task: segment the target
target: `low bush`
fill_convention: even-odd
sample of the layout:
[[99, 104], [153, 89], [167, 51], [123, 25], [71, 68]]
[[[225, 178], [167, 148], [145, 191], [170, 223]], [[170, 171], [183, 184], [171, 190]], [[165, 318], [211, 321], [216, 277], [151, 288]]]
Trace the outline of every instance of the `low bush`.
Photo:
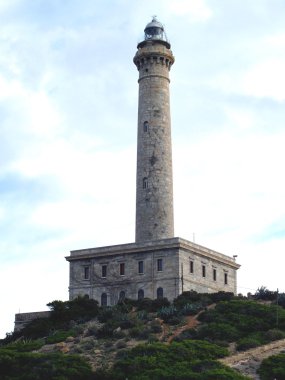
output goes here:
[[160, 322], [157, 320], [153, 320], [150, 324], [150, 329], [152, 333], [160, 333], [162, 332], [162, 328]]
[[159, 309], [157, 313], [158, 317], [164, 320], [164, 322], [168, 322], [169, 320], [175, 316], [176, 318], [179, 314], [179, 313], [176, 307], [172, 305], [171, 306], [163, 307], [160, 309]]
[[273, 380], [271, 379], [285, 380], [285, 353], [281, 354], [275, 355], [263, 360], [258, 370], [258, 374], [260, 375], [261, 380]]
[[116, 313], [115, 308], [109, 307], [102, 307], [99, 312], [97, 317], [99, 322], [104, 323], [111, 319], [115, 316]]
[[254, 299], [259, 300], [266, 300], [271, 301], [276, 300], [277, 296], [277, 292], [276, 291], [272, 291], [268, 290], [265, 286], [261, 286], [261, 287], [257, 289], [256, 293], [254, 295]]
[[89, 337], [89, 339], [81, 341], [80, 346], [81, 349], [85, 351], [88, 351], [94, 348], [96, 344], [96, 342], [92, 338], [90, 339]]
[[116, 344], [116, 348], [119, 349], [123, 349], [127, 347], [127, 343], [123, 340], [119, 340]]
[[151, 330], [148, 328], [144, 326], [137, 326], [129, 330], [129, 333], [132, 338], [135, 338], [141, 340], [147, 340], [151, 334]]
[[40, 349], [45, 343], [45, 340], [43, 339], [32, 340], [28, 339], [21, 339], [21, 340], [14, 342], [8, 343], [10, 344], [5, 345], [5, 349], [14, 350], [20, 352], [28, 352]]
[[245, 337], [239, 340], [238, 340], [236, 348], [239, 351], [243, 351], [248, 350], [248, 349], [257, 347], [263, 344], [264, 342], [264, 340], [259, 336], [248, 336], [250, 337]]
[[46, 338], [46, 343], [49, 344], [53, 344], [65, 341], [66, 339], [67, 338], [71, 336], [75, 336], [75, 334], [73, 330], [69, 330], [67, 331], [57, 331], [55, 332], [51, 335]]
[[265, 332], [264, 336], [267, 342], [276, 341], [274, 340], [284, 339], [285, 337], [285, 332], [278, 329], [272, 329]]
[[0, 366], [1, 380], [21, 379], [26, 380], [32, 380], [36, 379], [47, 380], [57, 380], [61, 379], [68, 380], [91, 380], [93, 375], [90, 366], [81, 357], [74, 355], [64, 355], [59, 353], [55, 354], [40, 354], [16, 352], [9, 350], [0, 349]]
[[197, 329], [197, 338], [200, 339], [206, 339], [212, 341], [220, 340], [224, 340], [228, 342], [232, 342], [236, 340], [239, 336], [239, 333], [237, 329], [229, 324], [225, 323], [214, 323], [214, 322], [209, 324], [203, 325]]
[[187, 339], [197, 339], [197, 330], [192, 328], [191, 329], [187, 329], [183, 331], [173, 339], [173, 340], [178, 342], [183, 341]]
[[170, 379], [183, 380], [187, 379], [196, 380], [242, 380], [247, 378], [224, 366], [215, 360], [226, 355], [228, 350], [206, 342], [196, 341], [185, 341], [180, 343], [173, 343], [170, 345], [165, 345], [158, 343], [138, 346], [129, 351], [125, 351], [121, 353], [114, 367], [109, 373], [105, 373], [100, 379], [124, 380], [127, 378], [130, 380], [159, 380], [163, 379], [172, 380]]
[[188, 303], [184, 304], [181, 310], [181, 314], [186, 316], [189, 315], [194, 315], [196, 314], [204, 308], [200, 302], [195, 302], [197, 303]]
[[163, 307], [167, 307], [170, 306], [170, 303], [167, 298], [157, 299], [152, 300], [147, 298], [143, 298], [145, 299], [139, 300], [137, 302], [137, 310], [139, 311], [143, 310], [147, 312], [148, 313], [152, 312], [156, 312]]

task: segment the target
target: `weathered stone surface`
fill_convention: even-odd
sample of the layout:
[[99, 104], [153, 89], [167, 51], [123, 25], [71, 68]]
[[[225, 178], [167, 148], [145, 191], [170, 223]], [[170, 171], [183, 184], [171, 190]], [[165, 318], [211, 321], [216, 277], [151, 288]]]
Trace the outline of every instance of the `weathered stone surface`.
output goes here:
[[35, 319], [44, 318], [48, 318], [50, 314], [50, 311], [39, 311], [41, 312], [37, 312], [19, 313], [15, 314], [14, 331], [18, 331], [22, 329], [25, 325]]
[[[200, 292], [214, 292], [222, 290], [236, 293], [236, 271], [239, 267], [233, 258], [180, 238], [172, 238], [146, 242], [119, 245], [74, 251], [66, 258], [70, 263], [70, 298], [72, 299], [80, 295], [86, 295], [101, 302], [102, 294], [107, 294], [107, 305], [113, 305], [117, 303], [122, 291], [127, 298], [137, 299], [141, 289], [144, 296], [152, 299], [157, 298], [157, 288], [163, 288], [163, 296], [171, 300], [178, 296], [182, 291], [193, 290]], [[90, 276], [87, 280], [84, 277], [86, 265], [90, 268]], [[107, 267], [106, 277], [102, 277], [102, 265]], [[120, 266], [123, 262], [125, 269], [124, 275], [120, 275]], [[143, 273], [139, 273], [139, 262], [143, 262]], [[162, 270], [158, 270], [158, 260], [162, 260]], [[224, 284], [224, 273], [227, 273], [228, 284]], [[190, 270], [190, 261], [194, 261], [192, 274]], [[216, 280], [213, 279], [213, 267], [216, 271]], [[205, 266], [205, 277], [203, 277], [202, 265]]]
[[151, 40], [139, 45], [134, 61], [139, 71], [139, 95], [138, 118], [137, 147], [137, 172], [136, 195], [136, 242], [174, 237], [173, 204], [172, 154], [171, 141], [171, 130], [169, 88], [169, 70], [174, 61], [171, 50], [159, 40]]

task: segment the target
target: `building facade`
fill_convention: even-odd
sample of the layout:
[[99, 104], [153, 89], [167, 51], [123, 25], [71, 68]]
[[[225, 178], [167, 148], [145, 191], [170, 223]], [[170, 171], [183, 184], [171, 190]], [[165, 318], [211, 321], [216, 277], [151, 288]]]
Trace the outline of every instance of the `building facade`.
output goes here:
[[70, 299], [85, 295], [91, 298], [98, 300], [101, 305], [114, 305], [121, 299], [126, 297], [133, 299], [148, 298], [152, 299], [166, 297], [171, 301], [184, 291], [194, 290], [198, 292], [217, 292], [222, 290], [236, 293], [236, 271], [239, 266], [234, 259], [225, 255], [180, 238], [170, 238], [153, 241], [118, 245], [96, 248], [71, 251], [71, 255], [67, 258], [70, 263]]
[[66, 258], [70, 265], [69, 293], [71, 299], [84, 295], [97, 300], [102, 306], [113, 305], [125, 297], [133, 299], [149, 298], [153, 299], [165, 297], [172, 300], [184, 291], [210, 292], [225, 291], [236, 293], [237, 282], [236, 275], [239, 266], [233, 258], [178, 237], [174, 237], [172, 159], [169, 84], [169, 72], [174, 62], [174, 58], [161, 23], [154, 18], [146, 27], [144, 40], [138, 44], [134, 61], [139, 73], [139, 89], [137, 153], [136, 212], [136, 234], [135, 243], [110, 246], [72, 251]]

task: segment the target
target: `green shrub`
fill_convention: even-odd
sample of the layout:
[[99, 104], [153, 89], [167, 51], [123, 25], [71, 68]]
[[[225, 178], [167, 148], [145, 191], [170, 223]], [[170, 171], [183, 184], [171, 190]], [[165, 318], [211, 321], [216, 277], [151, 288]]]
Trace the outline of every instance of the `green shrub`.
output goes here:
[[160, 333], [162, 332], [162, 328], [160, 322], [157, 320], [153, 320], [150, 324], [150, 329], [152, 333]]
[[123, 340], [119, 340], [116, 344], [116, 348], [119, 349], [123, 349], [127, 347], [127, 343]]
[[263, 360], [259, 369], [258, 368], [258, 373], [260, 376], [261, 380], [271, 380], [276, 379], [281, 380], [285, 380], [285, 354], [277, 354], [279, 355], [275, 355]]
[[264, 336], [267, 342], [276, 341], [274, 340], [284, 339], [285, 337], [285, 332], [278, 329], [271, 329], [264, 333]]
[[204, 325], [198, 328], [197, 333], [197, 338], [200, 339], [207, 339], [212, 341], [221, 340], [225, 340], [228, 342], [232, 342], [236, 340], [238, 338], [239, 334], [237, 329], [229, 324], [225, 323], [216, 323], [212, 322], [214, 323]]
[[135, 338], [143, 340], [148, 339], [151, 333], [151, 330], [148, 328], [144, 326], [136, 326], [129, 330], [129, 333], [132, 338]]
[[261, 286], [261, 287], [257, 289], [256, 293], [254, 294], [254, 298], [257, 300], [267, 300], [271, 301], [276, 300], [277, 296], [277, 292], [276, 291], [272, 291], [268, 290], [265, 286]]
[[34, 320], [30, 322], [20, 331], [15, 334], [12, 335], [12, 340], [17, 338], [17, 337], [21, 336], [25, 338], [36, 339], [48, 336], [51, 330], [54, 330], [54, 323], [49, 319], [51, 318], [40, 318]]
[[92, 319], [98, 315], [99, 309], [98, 302], [93, 299], [89, 299], [89, 298], [85, 296], [83, 297], [78, 297], [73, 300], [69, 301], [54, 301], [46, 305], [50, 307], [51, 311], [50, 319], [54, 321], [59, 323], [73, 320], [76, 321], [80, 320], [81, 321], [86, 321]]
[[175, 316], [176, 318], [179, 314], [179, 313], [177, 309], [172, 305], [171, 306], [163, 307], [162, 308], [158, 310], [157, 315], [166, 322], [167, 322], [172, 318]]
[[186, 291], [173, 300], [173, 303], [175, 307], [181, 308], [187, 303], [192, 303], [200, 301], [201, 297], [201, 294], [196, 292], [197, 291]]
[[166, 307], [170, 306], [170, 303], [167, 298], [157, 299], [153, 300], [146, 298], [137, 301], [137, 310], [141, 311], [142, 310], [143, 310], [149, 313], [150, 312], [155, 312], [162, 308], [162, 307]]
[[159, 340], [155, 334], [149, 334], [148, 339], [148, 343], [154, 343], [159, 341]]
[[81, 349], [87, 351], [88, 351], [94, 348], [96, 343], [95, 343], [94, 339], [90, 339], [89, 337], [89, 339], [81, 341], [80, 346]]
[[120, 353], [112, 371], [106, 374], [104, 379], [123, 380], [127, 378], [130, 380], [191, 380], [218, 380], [222, 379], [226, 380], [241, 380], [247, 378], [224, 366], [214, 359], [227, 355], [227, 350], [209, 343], [200, 341], [186, 341], [179, 343], [173, 343], [169, 345], [158, 343], [137, 346], [131, 350]]
[[114, 333], [115, 328], [114, 324], [110, 323], [105, 323], [102, 327], [98, 329], [96, 335], [98, 339], [108, 338], [112, 338]]
[[198, 313], [199, 311], [203, 309], [203, 307], [201, 303], [199, 302], [195, 302], [197, 303], [188, 303], [184, 304], [181, 310], [181, 314], [184, 315], [194, 315]]
[[8, 343], [10, 344], [5, 345], [5, 349], [9, 349], [14, 350], [20, 352], [27, 352], [37, 350], [41, 348], [45, 343], [45, 340], [43, 339], [32, 340], [30, 339], [22, 339], [22, 340], [14, 342]]
[[102, 307], [99, 312], [97, 317], [99, 322], [104, 323], [113, 318], [115, 314], [115, 309], [111, 307]]
[[137, 318], [140, 320], [145, 320], [145, 321], [149, 319], [149, 316], [146, 310], [139, 310], [137, 313]]
[[67, 331], [59, 331], [53, 332], [55, 333], [51, 335], [46, 338], [46, 343], [49, 344], [53, 344], [65, 341], [67, 337], [74, 336], [75, 334], [73, 330], [69, 330]]
[[256, 334], [251, 336], [250, 336], [242, 338], [243, 339], [238, 340], [237, 345], [236, 347], [238, 351], [242, 351], [247, 350], [251, 348], [257, 347], [265, 343], [264, 342], [264, 341], [260, 335]]
[[113, 336], [115, 339], [119, 339], [124, 338], [127, 336], [127, 333], [119, 328], [117, 330], [116, 328], [113, 332]]
[[136, 321], [128, 315], [122, 315], [118, 323], [120, 328], [125, 329], [129, 329], [135, 326], [136, 325]]
[[91, 380], [92, 376], [91, 367], [81, 358], [75, 355], [64, 355], [59, 353], [53, 354], [45, 354], [23, 353], [15, 352], [12, 350], [8, 350], [0, 349], [0, 366], [1, 380], [21, 379], [26, 380], [33, 380], [37, 379], [44, 380]]
[[187, 329], [182, 331], [179, 335], [176, 336], [173, 340], [178, 342], [183, 341], [187, 339], [197, 339], [197, 330], [192, 328], [191, 329]]

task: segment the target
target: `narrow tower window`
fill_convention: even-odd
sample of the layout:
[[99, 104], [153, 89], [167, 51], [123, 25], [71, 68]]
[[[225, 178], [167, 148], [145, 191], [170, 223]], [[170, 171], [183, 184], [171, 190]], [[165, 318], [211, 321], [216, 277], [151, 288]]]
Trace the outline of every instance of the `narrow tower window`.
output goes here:
[[148, 132], [149, 128], [149, 124], [148, 121], [145, 121], [143, 124], [143, 130], [144, 132]]
[[143, 189], [147, 189], [148, 187], [148, 179], [149, 178], [145, 177], [143, 179]]
[[202, 265], [202, 277], [206, 277], [206, 266], [204, 265]]
[[163, 272], [163, 263], [162, 259], [157, 259], [157, 271], [161, 272], [162, 270]]
[[87, 280], [90, 278], [90, 267], [88, 266], [89, 267], [84, 267], [84, 279]]
[[224, 284], [227, 285], [228, 283], [228, 274], [226, 273], [224, 273]]
[[190, 266], [189, 270], [190, 268], [190, 273], [194, 273], [194, 261], [192, 260], [190, 260]]
[[216, 270], [214, 267], [213, 272], [213, 279], [215, 282], [217, 278], [216, 274], [217, 276]]
[[107, 275], [107, 265], [102, 265], [102, 269], [101, 267], [102, 271], [102, 276], [104, 279]]
[[125, 275], [125, 263], [120, 263], [120, 274], [121, 276]]
[[144, 272], [144, 262], [143, 261], [139, 261], [138, 264], [138, 272], [139, 274], [143, 274]]

